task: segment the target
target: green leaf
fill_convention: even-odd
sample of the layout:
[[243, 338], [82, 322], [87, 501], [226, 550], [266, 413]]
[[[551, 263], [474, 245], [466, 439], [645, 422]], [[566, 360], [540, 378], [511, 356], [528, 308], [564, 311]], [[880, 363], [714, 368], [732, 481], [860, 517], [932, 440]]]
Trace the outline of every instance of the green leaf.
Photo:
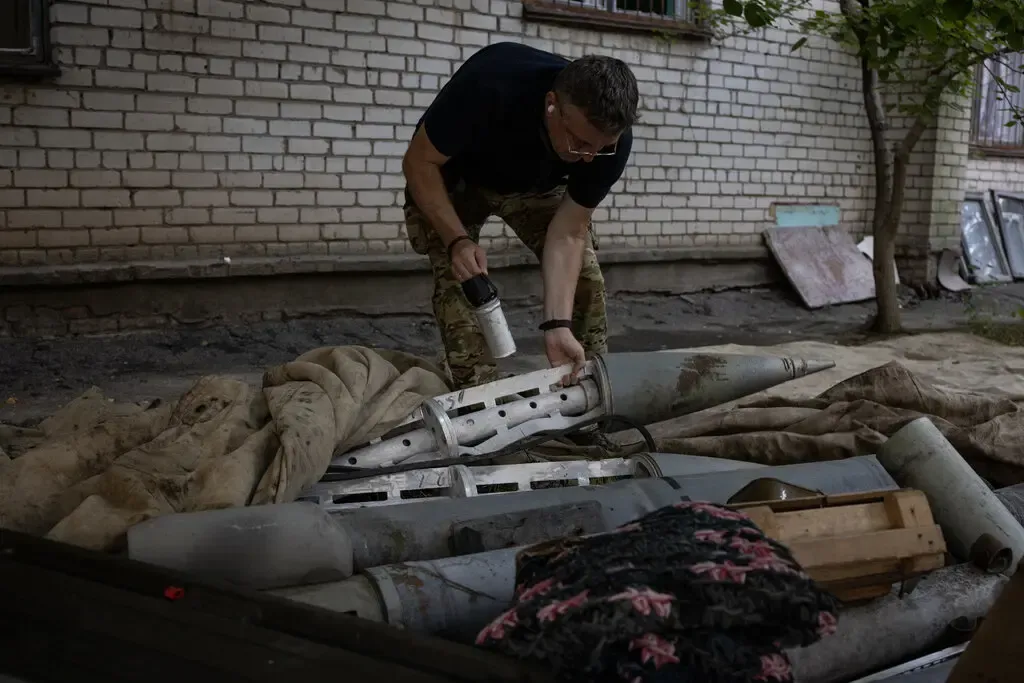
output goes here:
[[724, 0], [723, 5], [724, 11], [729, 15], [739, 17], [744, 15], [744, 6], [742, 0]]
[[1004, 124], [1005, 127], [1010, 128], [1015, 126], [1018, 124], [1018, 120], [1011, 120]]
[[925, 41], [933, 41], [937, 38], [938, 32], [938, 27], [935, 17], [922, 16], [917, 27]]
[[946, 18], [956, 21], [961, 21], [967, 18], [971, 13], [974, 7], [974, 0], [946, 0], [943, 9], [943, 13]]
[[804, 46], [807, 42], [807, 37], [802, 37], [791, 47], [791, 51], [795, 51], [799, 49]]
[[766, 26], [771, 23], [771, 14], [761, 5], [755, 1], [751, 1], [746, 4], [743, 9], [743, 16], [752, 28], [761, 28]]

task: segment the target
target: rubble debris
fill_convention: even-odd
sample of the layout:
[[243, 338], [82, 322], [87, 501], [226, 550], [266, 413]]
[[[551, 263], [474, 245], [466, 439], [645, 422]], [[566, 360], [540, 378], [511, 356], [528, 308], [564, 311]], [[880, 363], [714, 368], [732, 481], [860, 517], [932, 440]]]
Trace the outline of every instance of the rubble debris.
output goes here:
[[970, 290], [971, 286], [963, 278], [960, 274], [968, 272], [962, 256], [958, 251], [951, 249], [946, 249], [941, 252], [938, 263], [937, 282], [945, 289], [952, 292], [960, 292]]

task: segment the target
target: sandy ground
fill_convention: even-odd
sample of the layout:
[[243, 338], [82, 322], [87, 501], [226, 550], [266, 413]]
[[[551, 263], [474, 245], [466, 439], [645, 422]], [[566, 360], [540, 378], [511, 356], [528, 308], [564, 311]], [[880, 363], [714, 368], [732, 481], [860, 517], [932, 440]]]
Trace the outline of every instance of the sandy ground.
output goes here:
[[[355, 317], [294, 320], [250, 325], [174, 329], [156, 332], [55, 339], [0, 339], [0, 422], [23, 423], [43, 417], [90, 386], [97, 385], [108, 395], [122, 401], [177, 397], [202, 374], [230, 374], [257, 382], [264, 369], [319, 346], [356, 344], [401, 349], [436, 359], [440, 343], [431, 317], [377, 317]], [[729, 344], [767, 346], [802, 341], [849, 345], [865, 343], [864, 328], [874, 311], [873, 303], [843, 305], [811, 312], [802, 306], [788, 289], [733, 290], [680, 296], [618, 296], [609, 302], [610, 351], [638, 351]], [[947, 294], [923, 301], [904, 291], [903, 326], [914, 332], [962, 329], [979, 315], [1008, 319], [1024, 306], [1024, 283], [1015, 283], [964, 296]], [[525, 371], [545, 366], [538, 332], [539, 306], [506, 311], [521, 351], [505, 365], [509, 371]]]

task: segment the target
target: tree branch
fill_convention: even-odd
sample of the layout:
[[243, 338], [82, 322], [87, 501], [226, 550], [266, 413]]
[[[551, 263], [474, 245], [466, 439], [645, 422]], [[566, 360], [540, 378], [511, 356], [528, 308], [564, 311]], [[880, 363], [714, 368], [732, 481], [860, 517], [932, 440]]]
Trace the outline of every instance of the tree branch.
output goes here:
[[[936, 113], [926, 106], [915, 118], [912, 124], [900, 143], [896, 147], [894, 154], [892, 188], [892, 196], [889, 208], [890, 215], [897, 217], [901, 215], [906, 189], [906, 183], [911, 153], [936, 117]], [[942, 95], [956, 76], [954, 72], [948, 72], [926, 92], [926, 102], [935, 102], [937, 107], [941, 101]], [[888, 227], [894, 231], [898, 226], [898, 220], [894, 224], [890, 221]]]
[[[718, 31], [714, 34], [715, 40], [722, 41], [762, 31], [768, 27], [752, 27], [741, 17], [727, 16], [731, 31]], [[780, 19], [786, 19], [798, 23], [794, 15], [801, 10], [811, 6], [813, 0], [790, 0], [779, 5], [778, 9], [772, 8], [773, 18], [769, 26], [775, 26]], [[717, 11], [715, 15], [722, 16]]]
[[[856, 4], [857, 0], [842, 0], [840, 8], [861, 44], [861, 59], [862, 91], [872, 144], [875, 172], [876, 197], [873, 219], [873, 230], [876, 234], [886, 222], [890, 213], [890, 167], [886, 142], [887, 118], [881, 98], [877, 73], [871, 66], [865, 51], [866, 34], [857, 26], [860, 9]], [[861, 6], [866, 8], [868, 0], [858, 0]]]

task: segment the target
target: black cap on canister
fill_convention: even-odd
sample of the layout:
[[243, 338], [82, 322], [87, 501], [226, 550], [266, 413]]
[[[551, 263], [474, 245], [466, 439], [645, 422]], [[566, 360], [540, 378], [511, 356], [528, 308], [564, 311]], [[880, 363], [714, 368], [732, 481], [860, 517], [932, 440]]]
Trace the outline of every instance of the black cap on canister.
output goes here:
[[485, 274], [479, 274], [462, 283], [462, 288], [467, 300], [473, 308], [478, 308], [498, 297], [498, 291], [492, 281]]

